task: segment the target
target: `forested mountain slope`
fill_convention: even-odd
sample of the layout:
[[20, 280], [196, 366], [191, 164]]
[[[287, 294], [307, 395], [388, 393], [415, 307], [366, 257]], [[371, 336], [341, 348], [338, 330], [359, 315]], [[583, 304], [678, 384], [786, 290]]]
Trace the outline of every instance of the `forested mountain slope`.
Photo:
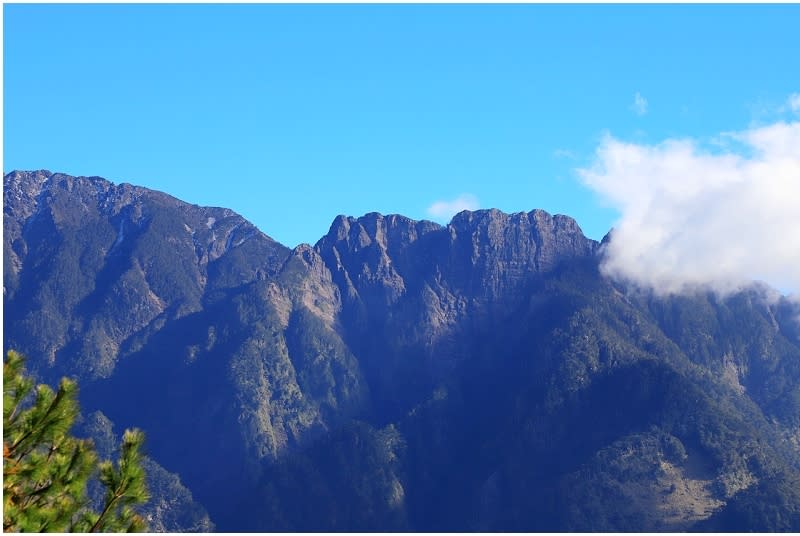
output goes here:
[[800, 333], [797, 308], [785, 299], [768, 300], [759, 286], [724, 299], [711, 295], [658, 297], [603, 277], [598, 269], [603, 247], [584, 236], [574, 219], [537, 210], [509, 215], [493, 209], [459, 213], [448, 226], [391, 215], [339, 216], [315, 246], [283, 247], [230, 210], [189, 205], [162, 193], [106, 180], [40, 172], [10, 172], [4, 179], [4, 347], [23, 352], [40, 378], [52, 382], [65, 373], [80, 379], [82, 405], [96, 424], [86, 430], [95, 435], [134, 425], [147, 432], [147, 454], [162, 468], [161, 481], [180, 486], [184, 516], [160, 525], [170, 530], [210, 528], [199, 513], [204, 507], [218, 530], [390, 530], [523, 531], [800, 530]]

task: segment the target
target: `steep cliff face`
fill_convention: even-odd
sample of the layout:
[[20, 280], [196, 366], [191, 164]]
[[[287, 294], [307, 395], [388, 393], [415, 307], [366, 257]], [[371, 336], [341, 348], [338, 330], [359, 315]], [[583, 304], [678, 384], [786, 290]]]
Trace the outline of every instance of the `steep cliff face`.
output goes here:
[[335, 220], [329, 232], [315, 245], [344, 296], [343, 320], [349, 340], [369, 375], [380, 413], [389, 414], [405, 411], [452, 371], [469, 354], [474, 330], [503, 318], [519, 307], [531, 282], [553, 271], [562, 263], [577, 259], [592, 259], [598, 244], [584, 237], [575, 220], [565, 216], [552, 216], [541, 210], [509, 215], [493, 209], [460, 213], [446, 228], [427, 221], [414, 221], [399, 215], [368, 214], [358, 219], [341, 216]]
[[[800, 334], [797, 307], [786, 300], [768, 301], [755, 289], [724, 299], [709, 295], [660, 298], [632, 290], [599, 274], [600, 244], [585, 237], [574, 219], [537, 210], [509, 215], [493, 209], [460, 213], [446, 226], [396, 215], [339, 216], [316, 245], [285, 249], [228, 209], [193, 206], [145, 188], [41, 171], [9, 173], [4, 180], [4, 345], [28, 354], [33, 371], [50, 382], [65, 374], [80, 378], [85, 411], [102, 411], [117, 427], [138, 426], [147, 432], [149, 452], [163, 486], [192, 496], [178, 509], [191, 526], [236, 530], [678, 530], [740, 526], [741, 530], [800, 527], [800, 501], [789, 491], [800, 478]], [[758, 503], [765, 497], [779, 504], [780, 525]], [[160, 501], [158, 518], [180, 525]], [[209, 507], [210, 521], [194, 506], [193, 499]]]
[[330, 268], [338, 285], [346, 290], [347, 297], [368, 307], [383, 308], [390, 307], [409, 294], [417, 295], [423, 287], [446, 287], [449, 292], [469, 296], [471, 301], [502, 300], [536, 274], [549, 273], [561, 262], [577, 258], [591, 257], [597, 249], [597, 243], [585, 237], [573, 219], [563, 215], [552, 216], [541, 210], [511, 215], [493, 209], [459, 213], [446, 228], [427, 221], [414, 221], [399, 215], [368, 214], [358, 219], [340, 216], [335, 220], [328, 234], [317, 243], [316, 247]]

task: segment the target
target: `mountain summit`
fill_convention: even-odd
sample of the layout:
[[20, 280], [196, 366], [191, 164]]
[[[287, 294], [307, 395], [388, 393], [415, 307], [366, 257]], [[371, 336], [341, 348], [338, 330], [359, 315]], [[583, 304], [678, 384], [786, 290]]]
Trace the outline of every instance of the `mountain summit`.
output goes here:
[[231, 531], [563, 531], [800, 530], [800, 338], [796, 307], [785, 300], [769, 301], [753, 288], [723, 299], [711, 294], [658, 297], [604, 277], [599, 270], [601, 244], [585, 237], [574, 219], [537, 210], [509, 215], [495, 209], [459, 212], [447, 226], [397, 215], [338, 216], [317, 244], [285, 248], [229, 209], [192, 206], [160, 192], [97, 178], [15, 170], [4, 177], [4, 346], [28, 355], [30, 368], [45, 382], [70, 374], [80, 379], [82, 407], [91, 412], [84, 433], [107, 437], [111, 427], [137, 426], [147, 432], [147, 451], [157, 467], [156, 497], [181, 491], [178, 504], [159, 503], [160, 528]]

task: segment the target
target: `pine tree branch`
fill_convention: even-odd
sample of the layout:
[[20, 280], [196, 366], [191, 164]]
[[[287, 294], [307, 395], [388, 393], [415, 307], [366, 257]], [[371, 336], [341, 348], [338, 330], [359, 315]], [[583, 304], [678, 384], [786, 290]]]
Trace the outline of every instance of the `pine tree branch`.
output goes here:
[[[42, 426], [50, 416], [64, 395], [64, 390], [60, 388], [44, 415], [40, 418], [38, 422], [31, 426], [32, 427], [9, 448], [13, 456], [14, 450], [26, 439], [36, 432], [38, 426], [41, 426], [41, 430], [38, 433], [37, 439], [43, 435], [47, 427]], [[33, 448], [25, 452], [17, 458], [19, 460], [33, 450]], [[38, 441], [33, 441], [34, 448]]]
[[7, 419], [7, 424], [11, 424], [15, 422], [15, 419], [22, 403], [24, 401], [21, 399], [19, 400], [18, 400], [14, 407], [14, 408], [11, 413]]
[[105, 506], [103, 510], [98, 518], [92, 527], [89, 532], [97, 532], [101, 522], [107, 514], [112, 506], [121, 496], [115, 494], [109, 502]]

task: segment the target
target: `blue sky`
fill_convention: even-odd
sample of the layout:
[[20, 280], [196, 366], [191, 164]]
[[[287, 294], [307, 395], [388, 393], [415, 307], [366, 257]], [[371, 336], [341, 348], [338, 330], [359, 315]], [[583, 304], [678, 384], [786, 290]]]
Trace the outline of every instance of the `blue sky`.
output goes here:
[[4, 171], [41, 168], [78, 175], [95, 175], [165, 191], [191, 203], [230, 207], [288, 246], [319, 239], [337, 214], [361, 215], [372, 210], [430, 219], [429, 207], [468, 194], [476, 206], [513, 212], [538, 208], [575, 217], [588, 236], [600, 240], [620, 214], [580, 182], [576, 170], [590, 165], [605, 135], [642, 144], [683, 137], [705, 139], [773, 120], [788, 96], [800, 90], [800, 5], [684, 5], [662, 6], [528, 5], [5, 5], [4, 10]]

